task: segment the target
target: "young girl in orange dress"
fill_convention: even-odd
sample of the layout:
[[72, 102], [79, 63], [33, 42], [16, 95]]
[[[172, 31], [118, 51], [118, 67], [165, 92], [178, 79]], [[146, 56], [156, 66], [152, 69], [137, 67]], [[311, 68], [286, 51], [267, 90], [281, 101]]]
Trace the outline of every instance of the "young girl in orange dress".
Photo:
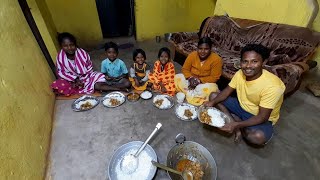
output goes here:
[[175, 93], [175, 87], [174, 80], [175, 72], [174, 65], [171, 61], [170, 55], [170, 51], [168, 48], [164, 47], [159, 50], [158, 57], [159, 58], [154, 64], [153, 72], [149, 74], [149, 79], [152, 84], [152, 88], [156, 91], [158, 91], [164, 94], [169, 94], [167, 95], [173, 96]]
[[133, 53], [133, 59], [134, 63], [133, 64], [130, 68], [130, 75], [129, 79], [131, 83], [135, 90], [142, 91], [146, 90], [149, 83], [148, 84], [149, 80], [148, 78], [150, 71], [150, 66], [145, 62], [146, 58], [146, 56], [145, 52], [141, 49], [136, 49]]

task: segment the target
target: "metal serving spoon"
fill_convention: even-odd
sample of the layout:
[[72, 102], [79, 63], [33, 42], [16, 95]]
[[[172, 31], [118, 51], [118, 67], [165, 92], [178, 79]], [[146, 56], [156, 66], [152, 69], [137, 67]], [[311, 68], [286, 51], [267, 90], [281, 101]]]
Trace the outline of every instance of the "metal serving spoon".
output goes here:
[[137, 157], [139, 156], [139, 155], [143, 150], [152, 137], [156, 134], [157, 131], [161, 128], [162, 124], [160, 123], [159, 122], [156, 126], [156, 128], [154, 130], [146, 140], [140, 147], [136, 153], [134, 155], [132, 154], [129, 155], [124, 157], [121, 161], [120, 164], [120, 169], [126, 173], [128, 174], [132, 174], [138, 168], [139, 162]]
[[173, 169], [157, 162], [153, 161], [151, 161], [153, 165], [157, 167], [171, 172], [179, 175], [182, 176], [183, 179], [186, 180], [193, 180], [193, 175], [190, 171], [186, 170], [185, 170], [181, 172]]

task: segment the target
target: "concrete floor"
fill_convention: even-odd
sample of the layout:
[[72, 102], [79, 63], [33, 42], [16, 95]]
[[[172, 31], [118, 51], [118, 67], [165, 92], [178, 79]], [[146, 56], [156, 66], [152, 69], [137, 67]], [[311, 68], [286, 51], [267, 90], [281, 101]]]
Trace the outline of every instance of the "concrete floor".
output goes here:
[[[128, 102], [117, 108], [111, 109], [105, 108], [101, 104], [88, 112], [73, 112], [70, 107], [73, 100], [57, 100], [56, 106], [49, 165], [46, 179], [63, 180], [79, 179], [88, 180], [101, 180], [108, 179], [107, 168], [112, 155], [117, 148], [126, 143], [135, 140], [144, 141], [154, 128], [158, 121], [164, 124], [160, 132], [150, 143], [158, 155], [159, 162], [165, 163], [167, 154], [175, 143], [174, 138], [179, 133], [184, 133], [188, 140], [198, 142], [208, 149], [215, 159], [218, 169], [218, 179], [247, 179], [251, 180], [260, 179], [302, 179], [315, 180], [320, 178], [320, 157], [319, 153], [320, 147], [320, 100], [304, 89], [305, 82], [319, 80], [319, 69], [306, 73], [301, 89], [285, 100], [281, 112], [281, 118], [275, 127], [275, 136], [267, 146], [259, 149], [249, 146], [245, 143], [233, 144], [233, 137], [222, 136], [213, 129], [205, 127], [197, 121], [189, 122], [180, 121], [175, 115], [173, 109], [162, 111], [152, 106], [151, 100], [147, 101], [140, 100], [134, 103]], [[152, 64], [156, 58], [157, 53], [160, 47], [167, 44], [150, 41], [134, 45], [146, 50], [148, 61]], [[100, 63], [103, 58], [103, 50], [97, 50], [90, 53], [96, 69], [99, 69]], [[131, 53], [133, 48], [120, 50], [120, 58], [124, 59], [127, 64], [131, 64], [132, 60]], [[164, 171], [159, 169], [154, 179], [159, 180], [170, 179]], [[116, 40], [121, 43], [121, 38]], [[181, 67], [177, 65], [178, 70]]]

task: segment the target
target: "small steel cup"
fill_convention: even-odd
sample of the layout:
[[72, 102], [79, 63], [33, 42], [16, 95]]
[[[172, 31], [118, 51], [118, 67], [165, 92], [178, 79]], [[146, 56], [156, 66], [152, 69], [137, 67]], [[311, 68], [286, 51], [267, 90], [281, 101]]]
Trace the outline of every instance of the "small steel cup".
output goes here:
[[160, 36], [156, 36], [156, 42], [159, 43], [160, 43], [161, 39], [161, 37]]

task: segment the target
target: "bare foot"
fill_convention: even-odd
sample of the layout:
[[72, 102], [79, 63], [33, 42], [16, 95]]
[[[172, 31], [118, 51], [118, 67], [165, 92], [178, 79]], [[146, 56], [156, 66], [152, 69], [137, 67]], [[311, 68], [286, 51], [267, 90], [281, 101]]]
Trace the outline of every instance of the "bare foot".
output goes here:
[[237, 130], [235, 133], [234, 141], [235, 143], [239, 143], [242, 139], [242, 134], [240, 130]]

